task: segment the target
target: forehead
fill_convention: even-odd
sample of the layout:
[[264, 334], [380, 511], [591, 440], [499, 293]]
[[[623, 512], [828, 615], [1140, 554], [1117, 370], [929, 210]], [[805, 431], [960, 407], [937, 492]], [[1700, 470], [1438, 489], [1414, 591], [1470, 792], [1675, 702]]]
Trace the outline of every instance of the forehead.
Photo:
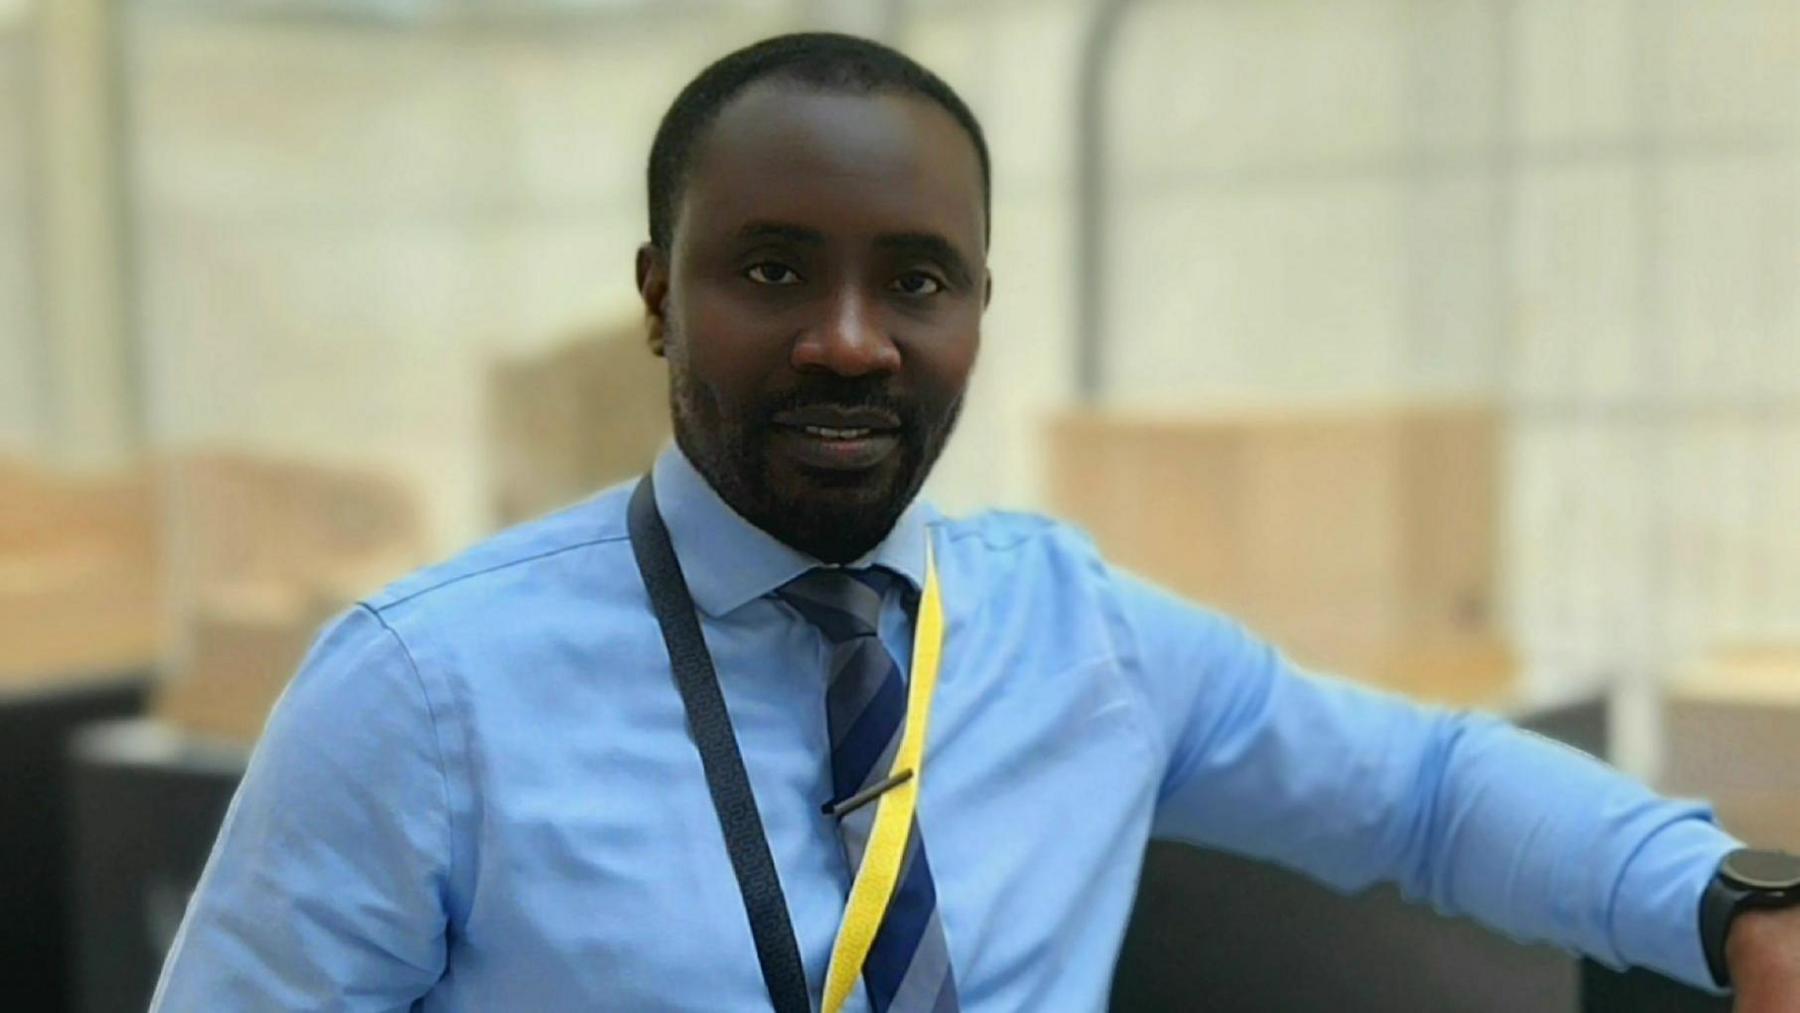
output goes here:
[[767, 81], [752, 86], [726, 105], [704, 135], [689, 169], [678, 212], [675, 242], [734, 233], [747, 224], [767, 221], [806, 226], [836, 238], [900, 232], [933, 232], [950, 239], [979, 261], [983, 244], [983, 204], [980, 165], [973, 143], [952, 115], [928, 99], [896, 93], [848, 94]]

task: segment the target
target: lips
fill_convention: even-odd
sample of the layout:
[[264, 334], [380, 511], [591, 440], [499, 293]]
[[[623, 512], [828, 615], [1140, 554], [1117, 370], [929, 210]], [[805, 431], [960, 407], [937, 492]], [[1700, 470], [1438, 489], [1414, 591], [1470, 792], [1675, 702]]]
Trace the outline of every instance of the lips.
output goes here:
[[848, 406], [820, 404], [785, 410], [774, 414], [773, 421], [778, 425], [800, 429], [818, 429], [830, 431], [870, 431], [878, 432], [898, 430], [901, 420], [891, 411], [871, 406]]
[[861, 439], [878, 431], [874, 429], [865, 427], [849, 428], [839, 428], [820, 426], [807, 425], [799, 427], [802, 431], [809, 435], [827, 439], [844, 440]]
[[837, 472], [848, 472], [871, 468], [888, 458], [899, 445], [900, 420], [893, 412], [873, 407], [857, 406], [814, 405], [779, 412], [773, 417], [778, 448], [798, 464], [809, 468]]

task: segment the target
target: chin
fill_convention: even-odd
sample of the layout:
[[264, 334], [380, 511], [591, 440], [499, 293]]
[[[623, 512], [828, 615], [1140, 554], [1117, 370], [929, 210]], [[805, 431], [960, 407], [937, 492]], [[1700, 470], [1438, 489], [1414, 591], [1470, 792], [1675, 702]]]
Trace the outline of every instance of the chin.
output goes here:
[[791, 546], [824, 562], [836, 564], [851, 562], [868, 553], [886, 537], [910, 501], [906, 471], [897, 464], [858, 472], [839, 472], [800, 468], [787, 475], [774, 468], [767, 472], [770, 508], [759, 526]]
[[904, 483], [896, 462], [893, 466], [886, 465], [861, 471], [838, 471], [791, 466], [778, 473], [771, 468], [768, 487], [777, 501], [796, 509], [810, 503], [841, 504], [845, 507], [866, 509], [880, 506], [898, 496]]
[[855, 471], [836, 471], [806, 467], [773, 453], [773, 447], [741, 434], [737, 439], [713, 440], [697, 438], [707, 430], [687, 424], [683, 413], [676, 413], [676, 439], [685, 454], [730, 507], [756, 527], [789, 546], [826, 564], [846, 564], [863, 557], [885, 538], [919, 489], [928, 458], [915, 447], [904, 447], [872, 468]]

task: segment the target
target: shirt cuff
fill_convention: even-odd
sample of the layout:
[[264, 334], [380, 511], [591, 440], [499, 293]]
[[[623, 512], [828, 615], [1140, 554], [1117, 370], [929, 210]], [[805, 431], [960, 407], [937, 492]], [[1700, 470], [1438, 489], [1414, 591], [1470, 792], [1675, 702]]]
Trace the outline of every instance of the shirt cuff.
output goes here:
[[1716, 994], [1720, 992], [1707, 968], [1699, 927], [1699, 907], [1702, 895], [1727, 853], [1743, 845], [1713, 822], [1710, 808], [1696, 805], [1693, 817], [1670, 822], [1648, 839], [1628, 863], [1619, 882], [1612, 920], [1616, 952], [1625, 963], [1651, 969]]

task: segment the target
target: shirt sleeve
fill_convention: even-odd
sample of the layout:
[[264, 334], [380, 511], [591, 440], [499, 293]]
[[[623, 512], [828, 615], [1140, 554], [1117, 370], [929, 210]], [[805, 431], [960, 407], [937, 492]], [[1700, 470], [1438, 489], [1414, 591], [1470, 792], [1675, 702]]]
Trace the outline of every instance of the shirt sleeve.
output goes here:
[[1645, 966], [1703, 988], [1712, 988], [1700, 944], [1697, 913], [1701, 893], [1727, 851], [1736, 846], [1703, 805], [1667, 800], [1591, 757], [1487, 716], [1430, 709], [1392, 695], [1305, 673], [1234, 623], [1126, 575], [1114, 574], [1125, 638], [1136, 647], [1132, 663], [1166, 737], [1168, 760], [1153, 833], [1279, 863], [1347, 892], [1386, 880], [1445, 914], [1466, 915], [1517, 939], [1549, 942], [1585, 953], [1613, 967]]
[[325, 631], [275, 708], [230, 808], [163, 969], [151, 1009], [176, 1013], [209, 1010], [403, 1010], [435, 984], [445, 967], [449, 849], [447, 793], [431, 706], [404, 646], [374, 612], [359, 607]]

